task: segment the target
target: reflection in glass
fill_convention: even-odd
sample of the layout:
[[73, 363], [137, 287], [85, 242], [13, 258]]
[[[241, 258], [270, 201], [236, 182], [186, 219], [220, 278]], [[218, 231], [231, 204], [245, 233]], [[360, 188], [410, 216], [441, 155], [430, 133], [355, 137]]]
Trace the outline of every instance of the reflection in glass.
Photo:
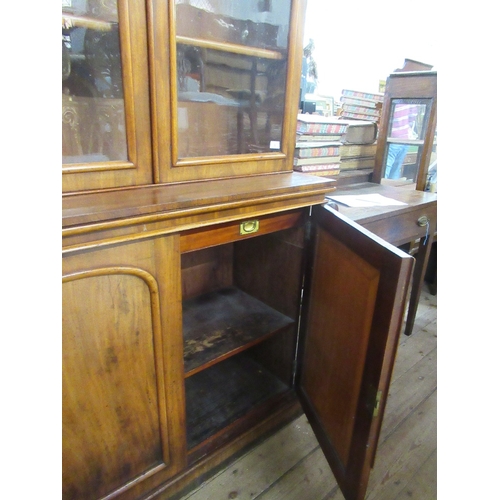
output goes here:
[[288, 32], [291, 4], [291, 0], [253, 0], [249, 1], [219, 0], [176, 0], [176, 35], [185, 37], [198, 38], [209, 41], [234, 44], [273, 50], [286, 49], [288, 44]]
[[427, 99], [396, 99], [392, 102], [386, 150], [383, 177], [389, 179], [405, 179], [412, 182], [416, 182], [425, 135], [428, 124], [430, 105]]
[[409, 181], [415, 182], [418, 175], [418, 163], [419, 165], [422, 146], [407, 144], [402, 144], [388, 143], [384, 177], [388, 179], [399, 179], [403, 178]]
[[257, 2], [235, 2], [227, 0], [176, 0], [177, 70], [177, 133], [179, 158], [268, 152], [280, 150], [285, 98], [286, 64], [291, 0], [261, 0]]
[[393, 103], [391, 111], [391, 124], [389, 136], [391, 138], [417, 140], [423, 140], [425, 131], [424, 124], [427, 106], [424, 104], [415, 104], [402, 102], [400, 103]]
[[63, 2], [62, 23], [62, 155], [63, 163], [84, 163], [115, 160], [127, 160], [123, 91], [119, 32], [116, 0], [90, 0], [86, 2]]

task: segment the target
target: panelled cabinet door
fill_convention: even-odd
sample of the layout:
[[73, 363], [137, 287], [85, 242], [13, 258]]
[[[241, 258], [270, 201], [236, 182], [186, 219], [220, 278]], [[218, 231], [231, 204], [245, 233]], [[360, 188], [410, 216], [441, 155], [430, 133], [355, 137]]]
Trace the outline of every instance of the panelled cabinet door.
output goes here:
[[298, 363], [297, 382], [298, 395], [346, 500], [360, 500], [364, 498], [370, 471], [372, 467], [400, 331], [408, 286], [414, 259], [395, 248], [327, 206], [313, 208], [314, 226], [311, 265], [305, 296], [305, 326], [301, 333]]
[[153, 179], [150, 121], [146, 13], [146, 2], [127, 0], [90, 0], [84, 3], [73, 0], [62, 0], [62, 160], [63, 168], [62, 185], [64, 193], [151, 183]]
[[63, 485], [62, 498], [72, 500], [105, 498], [136, 499], [181, 470], [186, 462], [186, 442], [183, 422], [184, 406], [182, 348], [182, 327], [180, 315], [180, 261], [177, 237], [164, 237], [73, 254], [63, 258], [62, 398], [63, 402]]

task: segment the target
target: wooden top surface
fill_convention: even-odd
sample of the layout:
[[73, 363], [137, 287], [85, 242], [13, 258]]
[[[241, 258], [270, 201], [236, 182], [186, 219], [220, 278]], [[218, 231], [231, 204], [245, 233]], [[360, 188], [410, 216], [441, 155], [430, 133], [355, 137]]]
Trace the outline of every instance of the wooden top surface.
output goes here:
[[340, 187], [333, 192], [326, 194], [343, 195], [374, 194], [376, 193], [405, 203], [408, 205], [400, 206], [387, 206], [365, 207], [361, 208], [351, 207], [336, 203], [339, 212], [345, 215], [354, 221], [361, 224], [405, 213], [411, 211], [417, 207], [421, 207], [428, 205], [437, 204], [437, 194], [410, 189], [366, 182], [366, 183], [355, 184], [343, 187]]
[[198, 208], [251, 203], [261, 203], [278, 198], [297, 198], [314, 194], [323, 194], [334, 189], [336, 182], [330, 179], [292, 172], [286, 173], [175, 184], [143, 186], [129, 189], [64, 196], [62, 202], [62, 222], [63, 228], [114, 220], [175, 211], [182, 212]]

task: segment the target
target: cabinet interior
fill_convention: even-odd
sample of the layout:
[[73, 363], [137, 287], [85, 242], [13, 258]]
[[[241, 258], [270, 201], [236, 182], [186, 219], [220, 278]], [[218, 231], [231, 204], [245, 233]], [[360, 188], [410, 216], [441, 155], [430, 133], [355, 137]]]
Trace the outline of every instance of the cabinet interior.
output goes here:
[[183, 308], [183, 323], [187, 434], [188, 449], [192, 460], [221, 445], [250, 426], [252, 422], [291, 395], [302, 282], [304, 249], [304, 227], [300, 225], [263, 235], [183, 253], [181, 257]]

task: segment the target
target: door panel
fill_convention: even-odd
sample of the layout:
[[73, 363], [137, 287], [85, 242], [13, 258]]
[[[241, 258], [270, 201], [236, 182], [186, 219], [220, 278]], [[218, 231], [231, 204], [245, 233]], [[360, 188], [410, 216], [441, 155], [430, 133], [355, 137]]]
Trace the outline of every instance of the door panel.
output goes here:
[[62, 332], [63, 462], [63, 498], [82, 499], [117, 497], [128, 500], [137, 498], [181, 470], [186, 463], [186, 446], [183, 420], [184, 410], [182, 346], [182, 328], [180, 312], [180, 266], [179, 241], [177, 235], [124, 244], [70, 255], [63, 259], [62, 307], [63, 311]]
[[[305, 318], [300, 337], [297, 379], [297, 390], [306, 413], [347, 500], [364, 498], [370, 470], [372, 465], [400, 331], [410, 276], [414, 259], [367, 231], [329, 207], [325, 206], [313, 209], [314, 230], [310, 272], [305, 292], [304, 314]], [[382, 394], [377, 416], [373, 416], [379, 390]]]
[[[65, 333], [63, 340], [64, 360], [63, 368], [64, 434], [63, 452], [65, 477], [71, 478], [71, 498], [103, 496], [151, 468], [170, 461], [168, 451], [163, 457], [160, 425], [157, 412], [158, 402], [153, 340], [154, 334], [152, 317], [159, 315], [158, 307], [152, 300], [151, 290], [139, 274], [118, 274], [109, 270], [96, 275], [86, 273], [78, 279], [66, 282], [63, 287], [63, 311], [72, 310], [72, 314], [66, 314], [63, 321]], [[128, 464], [127, 470], [123, 470], [123, 463]], [[104, 460], [111, 449], [115, 451]], [[78, 302], [80, 307], [73, 307]]]
[[[317, 255], [323, 260], [328, 260], [331, 264], [315, 277], [313, 301], [313, 315], [308, 326], [307, 341], [303, 362], [307, 366], [314, 366], [314, 370], [305, 371], [301, 383], [304, 390], [319, 415], [327, 415], [331, 417], [324, 424], [326, 430], [339, 454], [342, 464], [346, 467], [354, 428], [354, 420], [360, 388], [379, 278], [379, 272], [325, 231], [319, 231], [317, 237]], [[343, 259], [336, 258], [336, 255], [345, 255]]]

